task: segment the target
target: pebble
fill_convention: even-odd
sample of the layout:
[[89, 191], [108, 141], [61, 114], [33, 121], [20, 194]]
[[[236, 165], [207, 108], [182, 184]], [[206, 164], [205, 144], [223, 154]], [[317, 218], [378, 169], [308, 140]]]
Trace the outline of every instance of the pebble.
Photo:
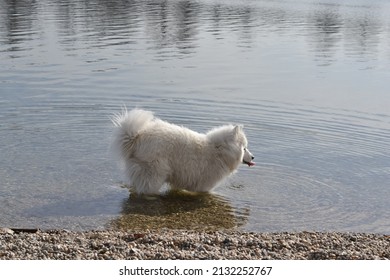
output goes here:
[[100, 231], [76, 232], [64, 230], [32, 231], [14, 230], [6, 228], [0, 228], [0, 260], [19, 259], [27, 260], [32, 259], [81, 260], [126, 259], [154, 259], [250, 259], [276, 259], [280, 260], [337, 259], [390, 260], [390, 235], [385, 235], [362, 233], [317, 232], [269, 233], [242, 232], [236, 231], [193, 231], [162, 229], [158, 230], [130, 231]]

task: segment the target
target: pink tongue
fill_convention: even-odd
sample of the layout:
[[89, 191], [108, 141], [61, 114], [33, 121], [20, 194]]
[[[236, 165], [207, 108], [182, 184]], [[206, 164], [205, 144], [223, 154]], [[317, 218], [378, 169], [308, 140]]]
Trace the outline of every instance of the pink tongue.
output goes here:
[[250, 166], [254, 166], [255, 164], [255, 162], [249, 162], [248, 164], [249, 168]]

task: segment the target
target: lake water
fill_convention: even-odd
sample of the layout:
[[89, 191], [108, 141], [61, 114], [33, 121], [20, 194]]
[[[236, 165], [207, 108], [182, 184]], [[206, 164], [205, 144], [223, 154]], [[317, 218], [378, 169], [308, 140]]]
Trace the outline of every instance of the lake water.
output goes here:
[[[121, 0], [16, 1], [0, 0], [0, 227], [88, 229], [121, 228], [234, 228], [251, 231], [291, 231], [306, 230], [390, 233], [390, 2], [378, 0], [197, 0]], [[153, 110], [160, 118], [204, 132], [216, 125], [239, 122], [245, 126], [251, 152], [255, 155], [257, 165], [250, 168], [243, 165], [236, 174], [208, 195], [194, 196], [173, 194], [150, 200], [134, 197], [123, 185], [124, 178], [109, 150], [110, 137], [113, 130], [109, 117], [120, 110], [123, 105]]]

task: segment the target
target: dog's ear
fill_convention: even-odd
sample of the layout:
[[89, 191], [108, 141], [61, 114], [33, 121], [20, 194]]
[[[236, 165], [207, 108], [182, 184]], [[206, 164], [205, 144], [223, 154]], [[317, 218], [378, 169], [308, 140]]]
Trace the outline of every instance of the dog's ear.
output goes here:
[[243, 126], [241, 125], [235, 125], [233, 129], [233, 135], [236, 136], [241, 133], [242, 133], [243, 129]]

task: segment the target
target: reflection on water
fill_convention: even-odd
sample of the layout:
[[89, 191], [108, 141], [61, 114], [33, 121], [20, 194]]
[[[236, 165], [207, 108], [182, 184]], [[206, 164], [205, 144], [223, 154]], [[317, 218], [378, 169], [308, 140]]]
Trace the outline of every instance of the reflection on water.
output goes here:
[[243, 213], [249, 211], [248, 209], [243, 210], [239, 218], [235, 215], [235, 211], [224, 197], [214, 194], [196, 194], [185, 192], [171, 192], [161, 196], [138, 196], [134, 194], [130, 195], [128, 200], [123, 202], [123, 209], [121, 215], [113, 223], [114, 228], [127, 229], [156, 229], [161, 228], [184, 229], [202, 229], [206, 230], [225, 229], [230, 229], [245, 224], [248, 214], [247, 212], [244, 217]]
[[[347, 56], [356, 56], [356, 59], [374, 59], [383, 51], [381, 45], [387, 43], [387, 38], [383, 32], [386, 25], [386, 3], [379, 1], [337, 1], [331, 4], [327, 1], [315, 1], [307, 3], [298, 1], [283, 2], [279, 1], [249, 1], [245, 3], [234, 1], [191, 1], [179, 0], [165, 1], [161, 0], [139, 1], [83, 1], [71, 0], [58, 2], [46, 1], [20, 1], [4, 0], [0, 3], [1, 11], [0, 15], [2, 50], [14, 58], [34, 54], [34, 52], [21, 54], [13, 53], [20, 51], [43, 50], [49, 47], [35, 40], [58, 39], [51, 46], [58, 43], [69, 55], [81, 48], [106, 48], [112, 46], [123, 47], [123, 50], [136, 50], [142, 47], [140, 41], [146, 41], [144, 47], [158, 49], [157, 55], [176, 56], [180, 53], [189, 55], [196, 50], [208, 34], [217, 39], [225, 39], [233, 32], [237, 37], [237, 43], [242, 47], [254, 47], [260, 42], [258, 37], [270, 36], [269, 32], [275, 32], [281, 36], [295, 35], [307, 37], [310, 45], [318, 60], [328, 63], [337, 62], [337, 54], [340, 50], [340, 44], [344, 45], [343, 50]], [[42, 26], [47, 22], [54, 22], [54, 26]], [[56, 38], [47, 38], [54, 30]], [[171, 47], [177, 48], [174, 52]]]
[[[125, 0], [121, 1], [99, 0], [31, 1], [0, 0], [0, 226], [84, 229], [90, 229], [114, 226], [124, 228], [133, 226], [162, 227], [239, 228], [258, 231], [302, 230], [332, 230], [390, 232], [389, 184], [390, 174], [390, 104], [389, 93], [390, 57], [388, 32], [390, 4], [383, 0], [249, 1], [221, 0]], [[148, 201], [130, 195], [121, 186], [120, 171], [108, 150], [112, 129], [108, 116], [120, 110], [121, 105], [151, 109], [161, 118], [203, 132], [214, 126], [229, 122], [244, 124], [251, 149], [258, 160], [258, 165], [250, 169], [243, 167], [211, 195], [190, 197], [174, 194]]]

